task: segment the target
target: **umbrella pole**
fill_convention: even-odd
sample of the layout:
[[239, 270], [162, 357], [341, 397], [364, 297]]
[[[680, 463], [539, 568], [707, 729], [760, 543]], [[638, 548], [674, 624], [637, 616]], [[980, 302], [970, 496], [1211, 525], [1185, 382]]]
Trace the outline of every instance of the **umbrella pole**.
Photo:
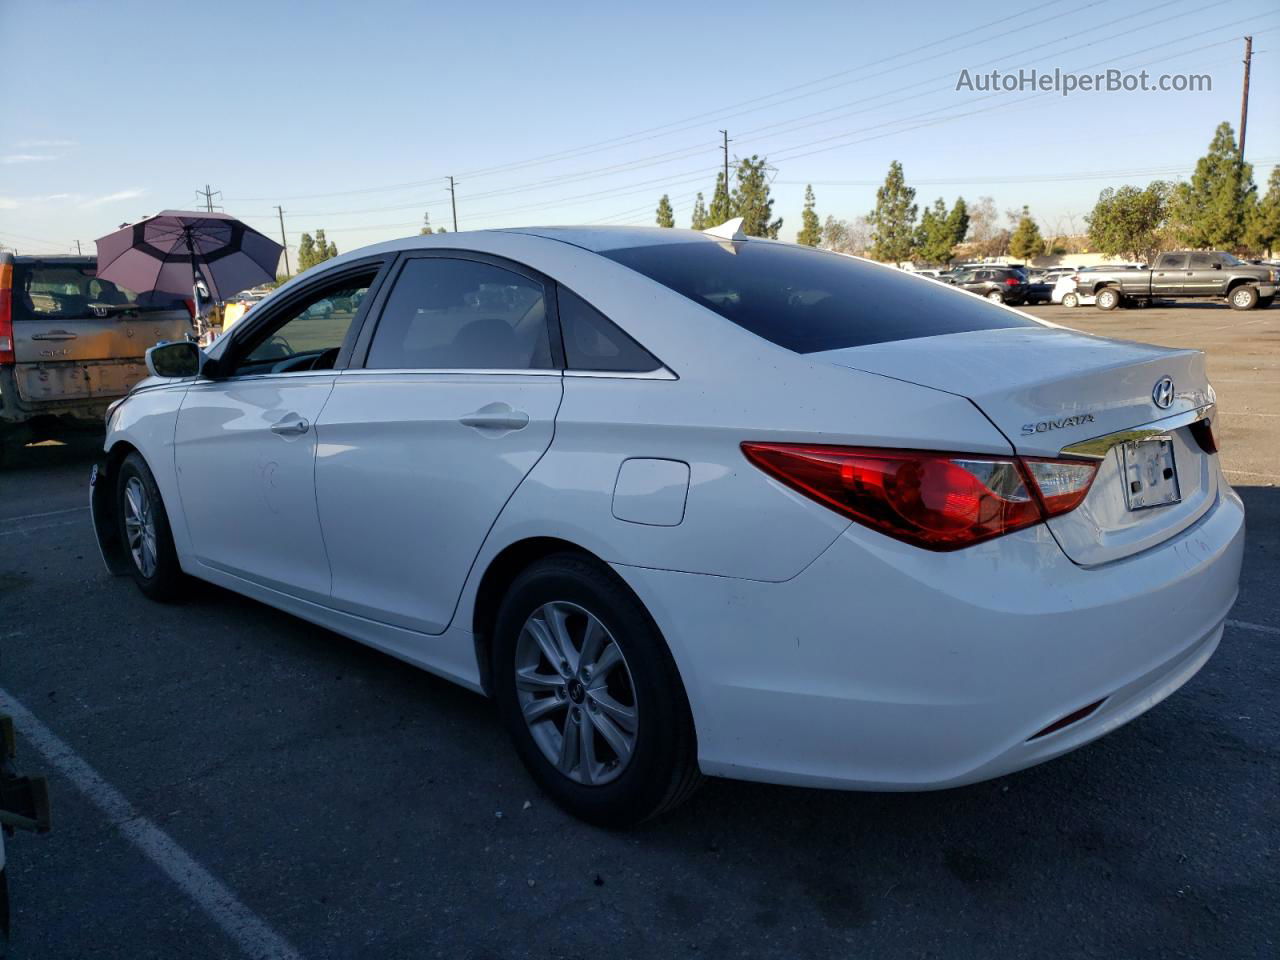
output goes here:
[[199, 275], [191, 232], [189, 228], [184, 230], [186, 244], [191, 260], [193, 290], [194, 316], [193, 320], [198, 342], [202, 341], [205, 334], [203, 320], [201, 314], [201, 305], [199, 287]]

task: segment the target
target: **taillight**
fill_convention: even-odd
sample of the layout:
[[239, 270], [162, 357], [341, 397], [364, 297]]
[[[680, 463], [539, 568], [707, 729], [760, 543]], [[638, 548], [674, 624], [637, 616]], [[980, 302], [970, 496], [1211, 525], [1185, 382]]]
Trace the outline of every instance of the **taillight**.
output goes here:
[[1211, 421], [1207, 419], [1201, 419], [1192, 424], [1189, 429], [1193, 437], [1204, 453], [1211, 454], [1219, 453]]
[[0, 364], [14, 364], [16, 360], [14, 344], [14, 336], [12, 306], [12, 290], [13, 268], [11, 263], [0, 264]]
[[936, 551], [954, 550], [1019, 530], [1075, 508], [1086, 496], [1097, 469], [1092, 461], [1060, 461], [902, 450], [792, 444], [742, 443], [742, 451], [752, 463], [782, 483], [858, 523], [905, 542]]
[[1004, 282], [1007, 285], [1011, 286], [1015, 286], [1019, 284], [1019, 279], [1011, 276], [1006, 278]]

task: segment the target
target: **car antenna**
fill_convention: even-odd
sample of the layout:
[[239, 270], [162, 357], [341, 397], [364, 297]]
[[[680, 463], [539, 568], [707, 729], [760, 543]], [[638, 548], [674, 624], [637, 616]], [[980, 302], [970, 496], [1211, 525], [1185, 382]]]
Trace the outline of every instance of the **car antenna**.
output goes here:
[[703, 230], [703, 234], [722, 240], [737, 241], [749, 239], [747, 235], [741, 229], [744, 220], [741, 216], [726, 221], [720, 225]]

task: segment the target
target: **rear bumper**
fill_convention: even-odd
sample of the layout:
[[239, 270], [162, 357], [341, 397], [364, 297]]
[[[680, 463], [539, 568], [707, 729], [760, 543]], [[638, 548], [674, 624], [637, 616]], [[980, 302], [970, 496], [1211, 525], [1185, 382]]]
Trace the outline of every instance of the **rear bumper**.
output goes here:
[[[1217, 503], [1196, 524], [1157, 548], [1090, 570], [1070, 563], [1043, 525], [953, 554], [930, 554], [853, 527], [791, 582], [772, 584], [618, 566], [667, 636], [684, 679], [697, 725], [700, 763], [707, 774], [803, 785], [858, 789], [919, 790], [962, 785], [1019, 769], [1070, 751], [1138, 716], [1186, 682], [1214, 652], [1236, 593], [1243, 548], [1243, 507], [1225, 484]], [[1105, 702], [1088, 718], [1037, 739], [1035, 733], [1097, 699]]]

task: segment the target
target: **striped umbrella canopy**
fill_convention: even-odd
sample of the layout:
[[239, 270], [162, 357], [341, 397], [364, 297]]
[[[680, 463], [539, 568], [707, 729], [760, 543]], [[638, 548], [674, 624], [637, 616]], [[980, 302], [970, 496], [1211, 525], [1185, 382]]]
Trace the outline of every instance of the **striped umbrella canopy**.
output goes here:
[[283, 247], [229, 214], [195, 211], [167, 210], [96, 239], [98, 257], [97, 276], [137, 292], [158, 291], [184, 295], [192, 291], [201, 277], [212, 298], [216, 301], [257, 284], [274, 281]]

